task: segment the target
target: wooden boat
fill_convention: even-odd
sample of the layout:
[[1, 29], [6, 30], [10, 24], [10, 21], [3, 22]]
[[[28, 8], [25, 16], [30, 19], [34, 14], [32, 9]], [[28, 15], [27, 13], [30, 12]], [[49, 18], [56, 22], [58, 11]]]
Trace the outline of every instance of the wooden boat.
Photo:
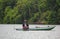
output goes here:
[[[35, 31], [38, 30], [36, 31], [41, 30], [52, 30], [52, 29], [56, 27], [54, 26], [52, 27], [53, 26], [48, 27], [40, 27], [30, 28], [25, 31], [31, 31], [29, 30], [34, 31]], [[20, 29], [18, 29], [18, 28], [15, 30], [24, 30], [19, 28]]]

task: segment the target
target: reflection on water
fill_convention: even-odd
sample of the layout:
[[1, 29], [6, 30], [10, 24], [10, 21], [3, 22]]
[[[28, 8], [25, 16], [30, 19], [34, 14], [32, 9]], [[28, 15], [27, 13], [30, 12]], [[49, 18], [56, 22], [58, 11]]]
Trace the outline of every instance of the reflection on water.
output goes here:
[[[0, 25], [0, 39], [60, 39], [60, 26], [58, 25], [56, 25], [56, 26], [53, 30], [49, 31], [16, 31], [15, 28], [22, 28], [21, 25], [15, 25], [17, 24], [13, 25]], [[49, 25], [30, 25], [30, 27], [40, 26], [44, 26], [45, 27]], [[53, 26], [54, 26], [54, 25], [53, 24]]]

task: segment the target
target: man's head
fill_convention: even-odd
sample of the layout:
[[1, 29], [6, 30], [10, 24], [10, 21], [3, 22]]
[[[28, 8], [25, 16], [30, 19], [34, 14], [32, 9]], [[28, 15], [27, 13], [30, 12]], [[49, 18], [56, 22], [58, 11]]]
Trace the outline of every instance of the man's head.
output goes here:
[[25, 23], [27, 20], [24, 20]]

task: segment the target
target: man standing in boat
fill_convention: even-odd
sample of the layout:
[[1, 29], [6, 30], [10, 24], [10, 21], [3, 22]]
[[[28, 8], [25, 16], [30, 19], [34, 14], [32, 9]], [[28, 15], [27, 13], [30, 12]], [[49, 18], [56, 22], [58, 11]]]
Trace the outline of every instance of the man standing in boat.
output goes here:
[[29, 26], [26, 19], [25, 21], [24, 19], [23, 24], [23, 30], [28, 30], [29, 28]]

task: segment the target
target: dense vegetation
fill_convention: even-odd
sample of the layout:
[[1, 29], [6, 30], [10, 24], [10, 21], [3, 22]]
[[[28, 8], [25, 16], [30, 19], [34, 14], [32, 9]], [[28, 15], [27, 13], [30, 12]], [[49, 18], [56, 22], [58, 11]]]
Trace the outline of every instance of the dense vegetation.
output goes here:
[[0, 0], [0, 24], [18, 24], [22, 23], [24, 19], [28, 20], [28, 23], [34, 23], [47, 24], [60, 24], [60, 0]]

